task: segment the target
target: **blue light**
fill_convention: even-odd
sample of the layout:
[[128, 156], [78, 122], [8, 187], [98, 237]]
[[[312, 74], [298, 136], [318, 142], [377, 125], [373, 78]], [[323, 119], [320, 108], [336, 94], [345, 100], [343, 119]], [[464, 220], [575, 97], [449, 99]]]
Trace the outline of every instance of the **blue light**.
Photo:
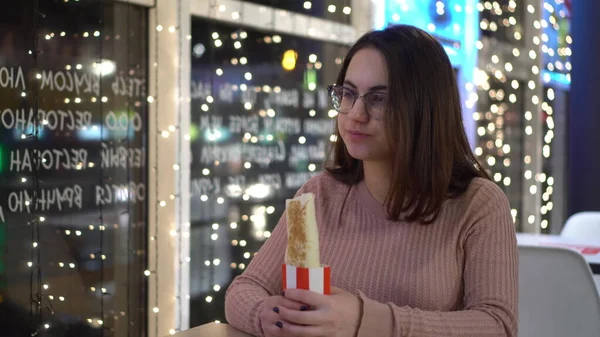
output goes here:
[[567, 37], [570, 32], [571, 22], [571, 12], [564, 2], [560, 3], [556, 1], [544, 1], [542, 7], [543, 24], [542, 37], [543, 48], [548, 51], [543, 53], [543, 60], [544, 64], [549, 66], [551, 70], [544, 71], [542, 77], [545, 84], [555, 84], [569, 88], [570, 86], [570, 80], [566, 75], [569, 71], [566, 64], [571, 62], [570, 49], [570, 44]]
[[46, 131], [45, 133], [45, 128], [42, 126], [38, 127], [37, 130], [34, 127], [33, 124], [28, 124], [25, 128], [19, 127], [13, 129], [13, 135], [14, 139], [25, 139], [22, 137], [25, 137], [29, 135], [33, 135], [37, 131], [37, 133], [38, 139], [42, 139], [45, 137]]
[[450, 58], [453, 65], [458, 66], [463, 64], [464, 58], [462, 51], [465, 43], [467, 17], [469, 14], [466, 9], [466, 0], [387, 0], [385, 17], [387, 25], [394, 24], [405, 24], [415, 26], [428, 32], [438, 39], [442, 43]]
[[124, 139], [128, 138], [133, 139], [135, 138], [135, 131], [131, 127], [129, 131], [129, 135], [127, 134], [127, 130], [117, 130], [109, 131], [107, 127], [102, 128], [97, 125], [93, 125], [93, 126], [83, 129], [77, 131], [77, 138], [82, 141], [92, 141], [105, 140]]
[[550, 83], [557, 84], [563, 86], [570, 87], [571, 81], [569, 77], [568, 78], [566, 74], [561, 73], [553, 72], [547, 70], [543, 70], [542, 72], [542, 76], [543, 82], [547, 84]]
[[[471, 96], [474, 78], [474, 71], [477, 67], [478, 51], [476, 44], [480, 37], [479, 22], [479, 12], [475, 9], [479, 0], [386, 0], [384, 14], [385, 22], [382, 26], [397, 24], [405, 24], [417, 27], [428, 32], [438, 39], [444, 48], [453, 66], [457, 71], [457, 80], [459, 84], [460, 96], [464, 98]], [[474, 111], [474, 106], [463, 99], [463, 115], [465, 131], [470, 143], [474, 147], [476, 136], [476, 121], [471, 117]], [[376, 30], [379, 23], [376, 19]], [[377, 20], [380, 15], [376, 15]]]

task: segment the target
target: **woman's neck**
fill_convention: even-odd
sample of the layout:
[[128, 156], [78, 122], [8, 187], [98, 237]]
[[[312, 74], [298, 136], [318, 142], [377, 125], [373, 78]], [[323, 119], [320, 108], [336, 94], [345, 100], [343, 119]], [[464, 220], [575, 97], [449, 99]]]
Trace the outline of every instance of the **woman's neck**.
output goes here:
[[367, 188], [371, 194], [380, 204], [384, 204], [385, 201], [390, 188], [391, 166], [387, 163], [363, 162], [364, 180]]

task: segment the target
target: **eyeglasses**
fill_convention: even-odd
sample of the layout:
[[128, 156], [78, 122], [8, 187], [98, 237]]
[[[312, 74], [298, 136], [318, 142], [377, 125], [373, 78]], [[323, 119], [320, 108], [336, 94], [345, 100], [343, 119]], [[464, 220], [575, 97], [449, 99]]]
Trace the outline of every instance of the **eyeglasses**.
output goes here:
[[331, 85], [327, 87], [333, 107], [338, 113], [347, 114], [352, 109], [358, 98], [362, 99], [367, 113], [369, 117], [375, 120], [382, 120], [384, 114], [386, 105], [387, 97], [386, 93], [376, 92], [370, 92], [363, 95], [359, 95], [351, 89], [338, 85]]

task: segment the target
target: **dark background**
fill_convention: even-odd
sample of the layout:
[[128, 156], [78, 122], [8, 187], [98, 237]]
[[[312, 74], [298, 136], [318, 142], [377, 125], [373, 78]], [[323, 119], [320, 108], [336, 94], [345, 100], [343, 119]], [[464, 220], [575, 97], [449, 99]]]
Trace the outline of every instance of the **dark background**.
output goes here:
[[600, 143], [600, 133], [598, 129], [600, 125], [600, 113], [598, 113], [597, 94], [600, 87], [600, 65], [597, 61], [600, 57], [600, 45], [589, 41], [597, 41], [600, 34], [600, 21], [593, 15], [600, 10], [600, 2], [594, 1], [573, 1], [572, 28], [573, 43], [572, 48], [573, 52], [572, 61], [573, 65], [571, 91], [569, 102], [569, 124], [568, 131], [569, 135], [568, 152], [568, 215], [583, 211], [600, 211], [600, 180], [598, 176], [600, 169], [600, 159], [598, 147]]

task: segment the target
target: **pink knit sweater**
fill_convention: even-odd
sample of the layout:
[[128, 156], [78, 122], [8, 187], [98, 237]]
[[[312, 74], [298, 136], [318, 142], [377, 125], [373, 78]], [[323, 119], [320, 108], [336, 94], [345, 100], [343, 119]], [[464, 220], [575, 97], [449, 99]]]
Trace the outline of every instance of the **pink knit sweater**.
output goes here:
[[[316, 207], [320, 236], [321, 263], [331, 265], [332, 285], [358, 295], [362, 301], [363, 311], [358, 333], [359, 337], [442, 336], [517, 336], [517, 279], [518, 261], [515, 232], [507, 198], [494, 183], [481, 178], [474, 179], [463, 196], [447, 201], [438, 220], [430, 225], [387, 221], [384, 208], [369, 192], [364, 182], [353, 186], [346, 186], [324, 173], [308, 181], [297, 193], [313, 192], [316, 196]], [[284, 258], [287, 241], [285, 216], [281, 218], [272, 235], [255, 256], [243, 275], [236, 278], [227, 290], [225, 308], [227, 321], [233, 326], [252, 335], [263, 336], [259, 316], [264, 298], [281, 292], [281, 268]]]

